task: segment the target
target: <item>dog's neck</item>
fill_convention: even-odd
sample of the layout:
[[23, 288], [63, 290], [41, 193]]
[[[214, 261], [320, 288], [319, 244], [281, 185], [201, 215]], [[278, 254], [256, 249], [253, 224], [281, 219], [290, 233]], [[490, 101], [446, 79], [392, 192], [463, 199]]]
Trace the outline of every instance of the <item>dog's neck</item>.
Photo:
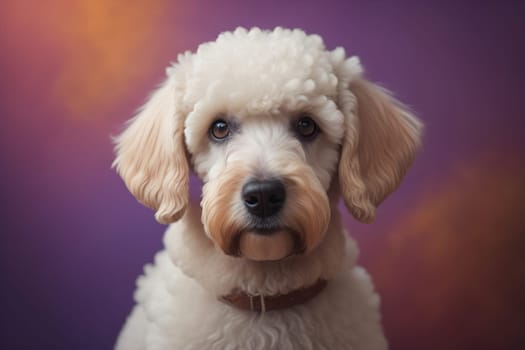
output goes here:
[[194, 279], [206, 289], [217, 296], [222, 296], [235, 291], [241, 291], [251, 295], [273, 295], [286, 294], [292, 291], [313, 285], [320, 280], [329, 280], [335, 276], [343, 266], [348, 266], [354, 264], [358, 254], [357, 248], [353, 240], [348, 237], [342, 227], [340, 215], [335, 204], [332, 208], [331, 222], [323, 241], [309, 254], [302, 256], [293, 256], [279, 261], [265, 262], [258, 262], [226, 255], [214, 246], [213, 242], [206, 236], [201, 221], [201, 211], [199, 206], [194, 204], [190, 206], [182, 219], [168, 228], [164, 238], [164, 243], [172, 261], [186, 274]]

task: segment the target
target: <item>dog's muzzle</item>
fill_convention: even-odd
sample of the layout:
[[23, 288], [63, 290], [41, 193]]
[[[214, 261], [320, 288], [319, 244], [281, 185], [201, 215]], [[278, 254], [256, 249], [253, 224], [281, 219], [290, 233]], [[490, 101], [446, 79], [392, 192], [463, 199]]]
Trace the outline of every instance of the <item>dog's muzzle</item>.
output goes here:
[[284, 205], [286, 200], [286, 188], [282, 181], [278, 179], [269, 179], [265, 180], [251, 180], [244, 185], [241, 192], [242, 200], [246, 210], [249, 215], [250, 224], [247, 230], [240, 235], [239, 240], [239, 251], [241, 255], [252, 260], [262, 261], [269, 260], [280, 260], [294, 253], [296, 246], [296, 240], [293, 234], [288, 230], [282, 228], [279, 223], [278, 216]]

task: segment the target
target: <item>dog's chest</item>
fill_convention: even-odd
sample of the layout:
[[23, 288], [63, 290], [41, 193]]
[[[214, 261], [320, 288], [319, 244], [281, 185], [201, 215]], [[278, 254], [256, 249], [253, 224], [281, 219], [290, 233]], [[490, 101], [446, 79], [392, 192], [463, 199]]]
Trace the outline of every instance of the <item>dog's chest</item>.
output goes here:
[[146, 332], [146, 348], [159, 349], [385, 349], [386, 345], [379, 321], [377, 296], [373, 292], [368, 276], [364, 271], [353, 269], [341, 274], [337, 279], [333, 280], [323, 292], [305, 305], [281, 311], [271, 311], [264, 314], [236, 309], [219, 301], [194, 281], [186, 276], [172, 264], [165, 253], [160, 253], [156, 260], [156, 265], [141, 278], [136, 296], [138, 302], [144, 309], [148, 324]]

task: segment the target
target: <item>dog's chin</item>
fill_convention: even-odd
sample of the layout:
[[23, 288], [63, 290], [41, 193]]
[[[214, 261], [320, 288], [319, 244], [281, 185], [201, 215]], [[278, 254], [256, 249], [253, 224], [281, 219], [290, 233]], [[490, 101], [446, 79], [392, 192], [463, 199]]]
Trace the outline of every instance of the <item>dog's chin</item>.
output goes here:
[[296, 253], [296, 240], [292, 232], [282, 229], [281, 229], [270, 232], [263, 232], [249, 231], [243, 232], [239, 238], [239, 252], [241, 256], [254, 261], [275, 261], [283, 259], [295, 253]]

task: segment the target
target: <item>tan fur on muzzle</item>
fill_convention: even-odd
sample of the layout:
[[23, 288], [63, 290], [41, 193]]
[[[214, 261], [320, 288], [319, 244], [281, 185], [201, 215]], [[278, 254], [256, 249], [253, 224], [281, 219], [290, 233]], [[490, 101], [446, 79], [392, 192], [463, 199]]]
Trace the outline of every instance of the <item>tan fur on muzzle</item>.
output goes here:
[[274, 168], [280, 169], [278, 176], [285, 182], [287, 195], [284, 207], [279, 216], [280, 227], [276, 232], [262, 236], [250, 229], [249, 217], [245, 211], [241, 201], [241, 189], [246, 180], [254, 176], [245, 164], [238, 162], [232, 163], [216, 179], [206, 183], [203, 189], [202, 218], [206, 232], [220, 249], [229, 255], [242, 256], [254, 260], [279, 260], [293, 254], [302, 254], [307, 253], [314, 249], [324, 236], [330, 221], [330, 209], [327, 195], [312, 170], [301, 161], [290, 161]]

